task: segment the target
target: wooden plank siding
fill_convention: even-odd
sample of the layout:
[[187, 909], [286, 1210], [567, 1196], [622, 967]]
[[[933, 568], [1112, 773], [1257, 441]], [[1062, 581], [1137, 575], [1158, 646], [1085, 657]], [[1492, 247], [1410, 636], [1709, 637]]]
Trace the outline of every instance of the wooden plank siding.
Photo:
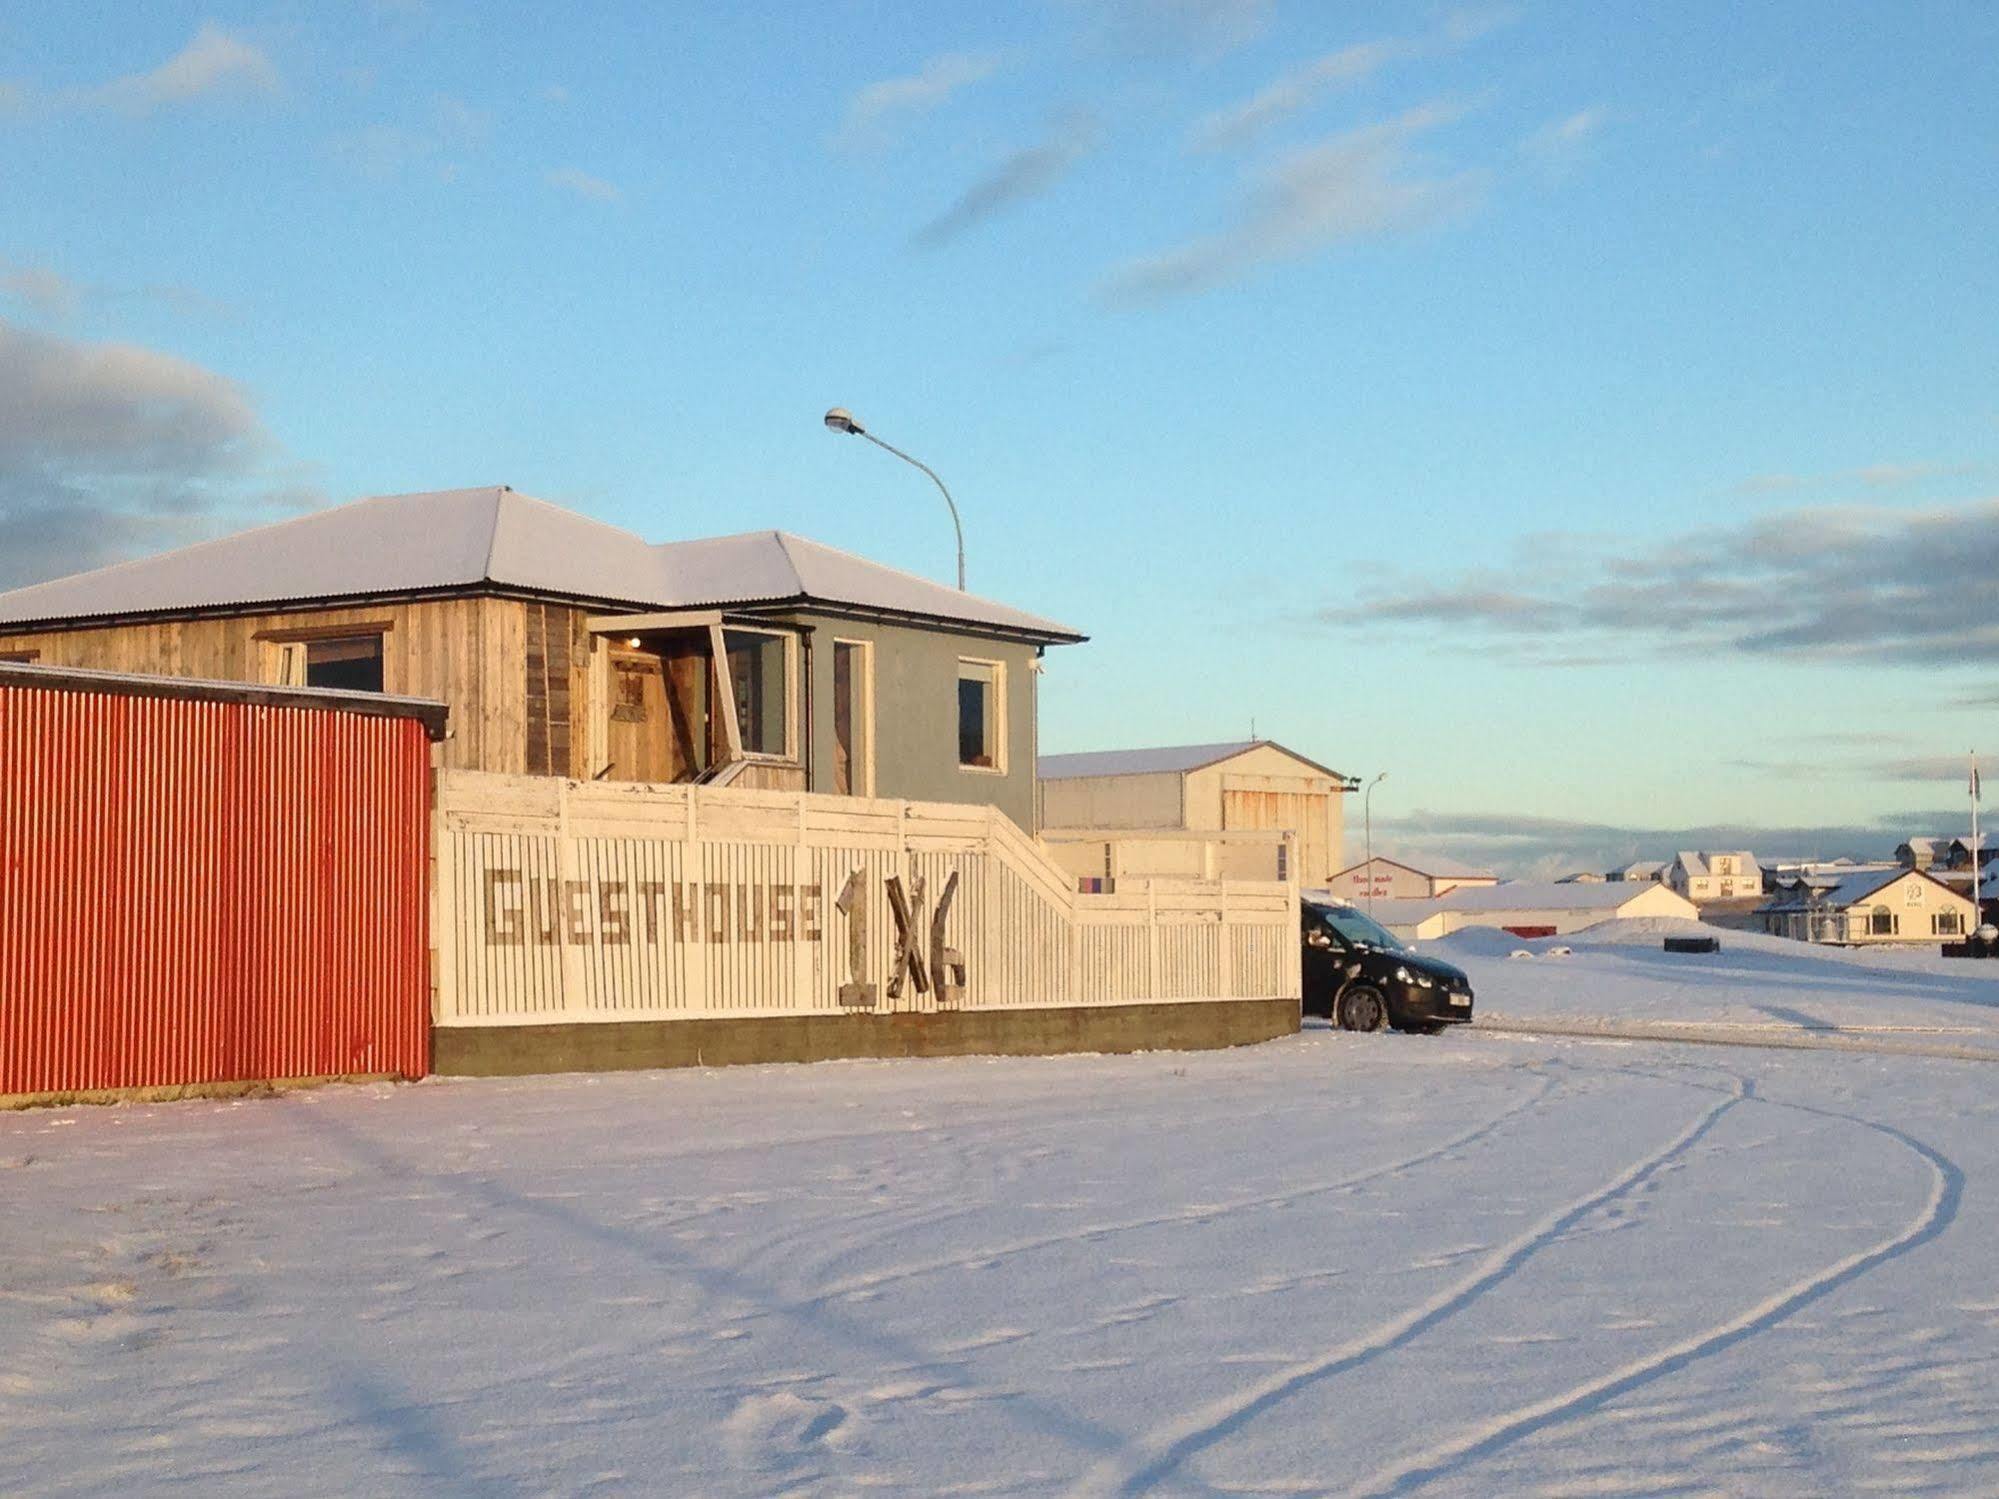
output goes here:
[[[516, 600], [477, 596], [323, 609], [209, 617], [0, 635], [0, 656], [31, 653], [38, 664], [251, 683], [281, 682], [279, 637], [358, 627], [381, 628], [385, 692], [441, 700], [450, 705], [449, 737], [441, 747], [444, 766], [515, 774], [528, 770], [528, 693], [521, 664], [528, 650], [527, 613], [532, 606]], [[549, 608], [547, 615], [558, 615], [563, 677], [560, 692], [541, 694], [543, 743], [560, 742], [564, 756], [556, 773], [571, 773], [569, 705], [575, 696], [571, 617], [583, 611]], [[561, 731], [550, 737], [559, 704]]]
[[[1300, 990], [1296, 881], [1126, 880], [1112, 895], [1081, 894], [1035, 842], [995, 808], [724, 787], [583, 781], [451, 772], [437, 778], [437, 1025], [447, 1027], [759, 1016], [1046, 1008], [1160, 1001], [1295, 998]], [[889, 881], [915, 901], [919, 952], [930, 963], [933, 914], [955, 878], [949, 911], [935, 939], [964, 957], [962, 992], [906, 984], [889, 993], [899, 954]]]

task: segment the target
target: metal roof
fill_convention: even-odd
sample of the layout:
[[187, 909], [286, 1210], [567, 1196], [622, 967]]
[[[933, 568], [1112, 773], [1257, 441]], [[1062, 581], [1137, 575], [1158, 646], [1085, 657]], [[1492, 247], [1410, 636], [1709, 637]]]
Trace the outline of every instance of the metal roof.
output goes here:
[[0, 686], [130, 697], [245, 704], [252, 706], [350, 712], [366, 716], [408, 718], [422, 722], [430, 739], [437, 742], [446, 736], [449, 713], [446, 703], [425, 698], [325, 688], [242, 683], [117, 672], [53, 665], [0, 662]]
[[1600, 884], [1569, 884], [1534, 882], [1510, 882], [1484, 887], [1456, 887], [1437, 898], [1443, 908], [1467, 911], [1579, 911], [1614, 910], [1639, 899], [1655, 898], [1652, 887], [1631, 888], [1635, 882], [1607, 882]]
[[1377, 851], [1372, 857], [1336, 872], [1335, 878], [1366, 867], [1368, 862], [1391, 864], [1421, 876], [1495, 881], [1498, 877], [1492, 870], [1479, 868], [1439, 855], [1407, 855]]
[[1143, 774], [1184, 773], [1205, 768], [1258, 748], [1271, 747], [1319, 773], [1342, 781], [1346, 777], [1276, 742], [1264, 738], [1216, 743], [1045, 755], [1038, 759], [1037, 775], [1044, 780]]
[[0, 594], [0, 625], [14, 626], [269, 605], [488, 586], [661, 609], [814, 600], [909, 618], [955, 622], [1057, 643], [1085, 638], [1071, 627], [786, 533], [768, 530], [702, 540], [660, 543], [499, 486], [369, 498], [181, 549]]

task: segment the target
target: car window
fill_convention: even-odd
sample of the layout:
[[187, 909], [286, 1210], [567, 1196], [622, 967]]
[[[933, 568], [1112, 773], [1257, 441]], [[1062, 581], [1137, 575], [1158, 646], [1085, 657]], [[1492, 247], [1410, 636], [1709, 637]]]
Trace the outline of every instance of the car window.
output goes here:
[[1405, 951], [1401, 942], [1357, 908], [1349, 907], [1317, 908], [1322, 921], [1331, 931], [1351, 944], [1367, 945], [1391, 951]]

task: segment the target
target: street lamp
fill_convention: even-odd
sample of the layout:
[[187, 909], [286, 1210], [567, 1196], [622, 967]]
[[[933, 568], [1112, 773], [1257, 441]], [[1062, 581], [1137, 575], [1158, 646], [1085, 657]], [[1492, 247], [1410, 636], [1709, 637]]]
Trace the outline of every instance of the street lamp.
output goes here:
[[1371, 811], [1371, 797], [1374, 787], [1387, 777], [1388, 772], [1384, 771], [1375, 776], [1368, 784], [1364, 793], [1364, 816], [1366, 847], [1368, 912], [1371, 918], [1373, 913], [1373, 897], [1376, 876], [1372, 868]]
[[827, 428], [833, 432], [861, 436], [922, 471], [931, 478], [944, 496], [952, 518], [957, 541], [957, 585], [961, 592], [966, 589], [964, 548], [962, 527], [956, 505], [940, 477], [926, 464], [868, 432], [846, 408], [835, 407], [827, 411], [823, 419]]

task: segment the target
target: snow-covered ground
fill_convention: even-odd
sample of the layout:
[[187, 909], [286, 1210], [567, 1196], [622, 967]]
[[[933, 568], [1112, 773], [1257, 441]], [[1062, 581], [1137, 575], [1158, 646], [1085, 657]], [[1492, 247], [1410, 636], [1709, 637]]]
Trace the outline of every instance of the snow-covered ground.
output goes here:
[[[0, 1115], [0, 1493], [509, 1494], [1995, 1494], [1999, 1480], [1999, 1068], [1986, 1061], [1471, 1032], [1426, 1039], [1313, 1030], [1231, 1053], [877, 1063], [331, 1089], [279, 1098]], [[1591, 995], [1656, 1018], [1983, 1024], [1992, 1013], [1940, 960], [1846, 961], [1728, 941], [1722, 965], [1657, 964], [1633, 943], [1567, 939], [1574, 957], [1511, 960], [1454, 940], [1497, 1011], [1586, 1016]]]
[[[1642, 1032], [1645, 1027], [1700, 1028], [1717, 1039], [1827, 1041], [1911, 1053], [1969, 1050], [1999, 1054], [1999, 961], [1943, 958], [1936, 943], [1901, 949], [1842, 949], [1673, 920], [1617, 920], [1565, 937], [1524, 941], [1499, 931], [1467, 929], [1418, 948], [1459, 964], [1472, 974], [1480, 1017], [1493, 1021], [1559, 1021]], [[1667, 935], [1717, 936], [1722, 951], [1712, 954], [1667, 954], [1662, 938]]]

